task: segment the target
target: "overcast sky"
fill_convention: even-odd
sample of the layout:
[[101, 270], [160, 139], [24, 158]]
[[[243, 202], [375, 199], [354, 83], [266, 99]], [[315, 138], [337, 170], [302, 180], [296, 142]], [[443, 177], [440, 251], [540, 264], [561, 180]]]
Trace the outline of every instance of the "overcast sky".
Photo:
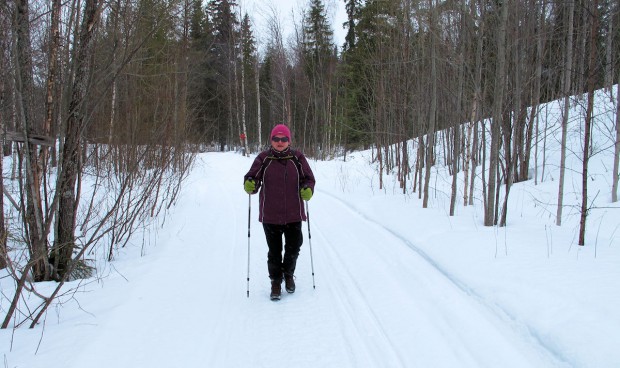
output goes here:
[[[302, 9], [307, 8], [308, 0], [238, 0], [238, 3], [241, 7], [243, 13], [247, 12], [250, 16], [255, 24], [256, 33], [259, 43], [263, 43], [268, 33], [266, 25], [273, 16], [275, 10], [278, 19], [280, 20], [284, 35], [285, 43], [293, 32], [294, 28], [294, 23], [300, 23]], [[334, 32], [334, 41], [337, 46], [341, 47], [344, 42], [345, 31], [342, 27], [342, 23], [346, 21], [345, 5], [343, 0], [323, 0], [328, 18]]]

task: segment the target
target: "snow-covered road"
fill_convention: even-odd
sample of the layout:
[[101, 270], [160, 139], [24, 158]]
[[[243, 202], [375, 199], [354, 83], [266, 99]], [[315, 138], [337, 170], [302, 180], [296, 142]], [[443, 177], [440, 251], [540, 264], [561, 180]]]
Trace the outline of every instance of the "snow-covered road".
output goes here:
[[[309, 203], [312, 239], [308, 239], [307, 224], [303, 225], [304, 241], [297, 268], [297, 291], [293, 294], [284, 294], [281, 301], [270, 302], [266, 262], [267, 249], [261, 224], [257, 220], [258, 197], [252, 197], [250, 252], [250, 295], [246, 297], [248, 262], [248, 196], [242, 192], [242, 177], [253, 160], [234, 154], [213, 153], [200, 156], [176, 207], [168, 216], [163, 228], [150, 235], [157, 240], [138, 261], [117, 262], [115, 272], [105, 279], [103, 288], [90, 286], [94, 293], [79, 295], [81, 308], [91, 314], [92, 322], [85, 325], [83, 313], [60, 318], [62, 328], [53, 323], [45, 332], [36, 357], [18, 353], [26, 344], [21, 344], [8, 359], [9, 366], [47, 367], [46, 359], [60, 356], [64, 367], [214, 367], [460, 367], [554, 367], [573, 366], [540, 339], [527, 326], [511, 317], [497, 300], [481, 296], [463, 280], [443, 267], [390, 224], [389, 217], [366, 212], [322, 184], [328, 173], [317, 172], [317, 192]], [[16, 340], [26, 339], [27, 331], [17, 330]], [[74, 346], [71, 350], [62, 347], [65, 342]], [[313, 289], [312, 264], [315, 272]]]
[[[371, 220], [327, 191], [320, 190], [309, 203], [312, 239], [308, 239], [306, 223], [304, 227], [305, 241], [297, 268], [297, 291], [278, 302], [268, 300], [269, 282], [266, 272], [266, 247], [261, 225], [256, 220], [257, 197], [252, 197], [250, 250], [250, 298], [246, 297], [248, 197], [241, 192], [241, 178], [250, 161], [233, 154], [198, 164], [181, 204], [169, 220], [177, 226], [175, 244], [166, 244], [157, 257], [158, 264], [140, 277], [139, 285], [132, 288], [131, 302], [124, 303], [104, 325], [98, 341], [85, 347], [74, 367], [81, 367], [92, 361], [106, 361], [113, 367], [132, 367], [141, 361], [145, 366], [272, 367], [284, 366], [297, 367], [556, 367], [553, 357], [524, 331], [494, 313], [477, 298], [469, 294], [382, 225]], [[310, 254], [312, 244], [316, 289], [313, 288]]]

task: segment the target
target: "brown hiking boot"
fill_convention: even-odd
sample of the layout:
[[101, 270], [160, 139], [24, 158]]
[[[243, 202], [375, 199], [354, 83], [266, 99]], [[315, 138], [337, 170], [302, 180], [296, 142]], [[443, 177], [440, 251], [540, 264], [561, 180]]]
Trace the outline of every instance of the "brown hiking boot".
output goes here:
[[288, 293], [294, 293], [295, 291], [295, 285], [294, 276], [292, 275], [285, 274], [284, 276], [285, 284], [285, 288]]
[[270, 296], [271, 300], [275, 301], [280, 300], [281, 296], [281, 284], [282, 280], [281, 279], [279, 280], [272, 280], [271, 283], [271, 292]]

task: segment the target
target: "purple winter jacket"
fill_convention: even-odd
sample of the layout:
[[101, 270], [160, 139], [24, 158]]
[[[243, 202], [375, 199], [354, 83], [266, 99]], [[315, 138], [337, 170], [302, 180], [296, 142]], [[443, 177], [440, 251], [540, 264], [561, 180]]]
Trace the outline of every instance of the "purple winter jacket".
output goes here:
[[305, 157], [301, 152], [289, 148], [281, 152], [271, 149], [262, 152], [257, 156], [248, 172], [244, 177], [244, 181], [252, 177], [256, 182], [255, 194], [260, 190], [259, 199], [259, 222], [271, 224], [287, 224], [306, 220], [306, 216], [303, 201], [300, 196], [300, 189], [306, 187], [310, 188], [314, 194], [315, 179], [311, 169]]

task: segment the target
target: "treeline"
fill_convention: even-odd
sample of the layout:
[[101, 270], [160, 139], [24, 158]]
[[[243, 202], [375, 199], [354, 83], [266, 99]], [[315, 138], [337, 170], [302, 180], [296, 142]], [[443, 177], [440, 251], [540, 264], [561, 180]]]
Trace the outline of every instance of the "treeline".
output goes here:
[[[593, 91], [618, 83], [620, 68], [620, 4], [611, 0], [466, 0], [344, 0], [349, 21], [342, 25], [330, 25], [323, 0], [309, 0], [291, 38], [285, 38], [274, 8], [259, 46], [252, 18], [233, 0], [51, 0], [11, 0], [0, 3], [0, 117], [5, 153], [14, 157], [0, 202], [8, 197], [10, 210], [0, 212], [0, 267], [10, 267], [19, 286], [10, 308], [15, 308], [30, 273], [35, 281], [56, 279], [64, 283], [79, 265], [88, 247], [107, 242], [109, 259], [139, 226], [171, 203], [192, 160], [193, 151], [242, 149], [249, 154], [267, 146], [269, 130], [276, 122], [291, 125], [294, 143], [310, 156], [325, 159], [363, 148], [373, 148], [381, 174], [396, 172], [404, 191], [409, 185], [420, 192], [427, 207], [431, 168], [437, 161], [438, 132], [442, 132], [443, 145], [452, 173], [464, 172], [464, 205], [472, 204], [475, 168], [482, 166], [485, 225], [505, 224], [507, 199], [512, 183], [528, 179], [540, 103], [587, 92], [588, 96], [584, 143], [588, 143], [591, 124]], [[344, 26], [347, 38], [343, 46], [333, 43], [333, 29]], [[451, 213], [455, 211], [457, 182], [454, 174]], [[562, 183], [560, 179], [558, 224], [561, 220]], [[616, 199], [618, 173], [616, 159], [613, 194]], [[566, 99], [563, 127], [568, 123], [568, 103]], [[54, 298], [43, 299], [42, 313]], [[588, 149], [583, 150], [586, 177]], [[504, 186], [504, 202], [500, 204], [500, 186]], [[415, 150], [406, 143], [416, 141]]]
[[[484, 225], [506, 225], [508, 196], [512, 183], [528, 180], [538, 131], [539, 105], [553, 100], [564, 99], [562, 156], [556, 223], [561, 224], [564, 168], [570, 96], [588, 94], [584, 116], [584, 179], [587, 175], [589, 135], [593, 121], [593, 91], [605, 87], [609, 92], [620, 76], [620, 6], [617, 1], [603, 0], [550, 1], [546, 0], [507, 1], [479, 0], [460, 1], [420, 0], [344, 0], [348, 17], [345, 45], [334, 45], [333, 26], [329, 24], [323, 0], [309, 0], [292, 39], [284, 40], [276, 16], [272, 18], [259, 56], [249, 17], [237, 13], [238, 8], [233, 1], [211, 1], [206, 8], [195, 2], [193, 19], [200, 19], [192, 29], [192, 47], [202, 62], [188, 70], [188, 79], [204, 89], [191, 89], [189, 99], [196, 108], [190, 124], [203, 140], [221, 148], [243, 145], [245, 150], [254, 151], [265, 145], [270, 127], [278, 121], [292, 126], [295, 143], [311, 156], [324, 159], [356, 149], [373, 148], [379, 167], [379, 186], [384, 173], [396, 172], [404, 191], [409, 184], [424, 197], [423, 205], [427, 207], [432, 165], [436, 164], [437, 133], [442, 131], [443, 147], [452, 173], [463, 172], [464, 205], [473, 204], [475, 168], [483, 166]], [[457, 185], [454, 174], [450, 213], [455, 213]], [[585, 227], [587, 184], [584, 180], [582, 231]], [[618, 174], [614, 169], [612, 197], [616, 201]], [[406, 143], [412, 139], [417, 143], [412, 151]]]

